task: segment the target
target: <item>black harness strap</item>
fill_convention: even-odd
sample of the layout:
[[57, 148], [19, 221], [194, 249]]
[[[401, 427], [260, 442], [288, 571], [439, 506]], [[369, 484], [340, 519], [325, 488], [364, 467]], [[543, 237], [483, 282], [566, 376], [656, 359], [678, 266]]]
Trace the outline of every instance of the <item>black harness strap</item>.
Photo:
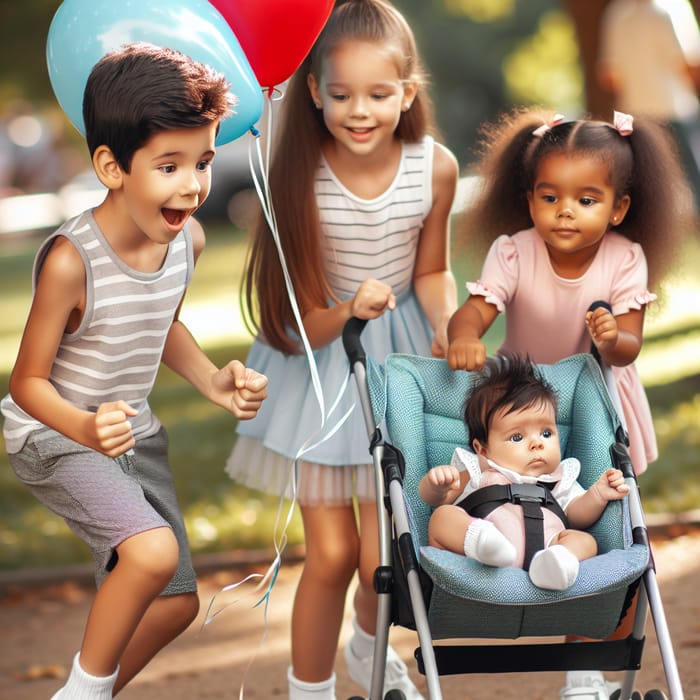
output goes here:
[[509, 502], [523, 507], [525, 531], [525, 550], [523, 568], [528, 571], [533, 555], [544, 547], [544, 517], [542, 508], [546, 508], [554, 513], [562, 522], [565, 528], [569, 527], [568, 520], [563, 510], [550, 491], [555, 485], [539, 481], [537, 484], [514, 484], [492, 485], [478, 489], [458, 504], [472, 517], [484, 518], [502, 504]]

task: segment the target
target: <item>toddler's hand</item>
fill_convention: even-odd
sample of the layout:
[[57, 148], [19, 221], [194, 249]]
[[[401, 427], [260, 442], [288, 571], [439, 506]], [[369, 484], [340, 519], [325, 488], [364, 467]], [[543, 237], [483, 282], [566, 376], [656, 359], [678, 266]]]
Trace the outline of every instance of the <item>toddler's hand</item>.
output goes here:
[[618, 325], [616, 320], [610, 311], [603, 307], [599, 307], [594, 310], [586, 312], [585, 323], [592, 340], [596, 347], [602, 351], [609, 347], [614, 346], [618, 338]]
[[138, 411], [123, 400], [108, 402], [100, 404], [94, 416], [94, 449], [110, 457], [117, 457], [131, 449], [135, 446], [135, 442], [128, 417], [137, 415]]
[[396, 299], [390, 286], [383, 283], [377, 280], [371, 278], [362, 282], [355, 295], [352, 300], [351, 307], [351, 314], [355, 317], [367, 320], [377, 318], [383, 314], [386, 309], [393, 310], [396, 306]]
[[478, 370], [482, 368], [486, 359], [486, 349], [483, 343], [478, 339], [463, 336], [455, 338], [449, 345], [447, 357], [450, 367], [454, 370], [460, 369], [465, 370]]

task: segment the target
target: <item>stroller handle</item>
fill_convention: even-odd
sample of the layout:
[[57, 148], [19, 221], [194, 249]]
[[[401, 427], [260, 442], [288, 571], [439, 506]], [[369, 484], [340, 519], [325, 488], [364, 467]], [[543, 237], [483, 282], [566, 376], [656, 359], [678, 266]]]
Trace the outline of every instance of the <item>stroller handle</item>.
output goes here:
[[351, 317], [345, 324], [342, 335], [343, 345], [352, 369], [356, 362], [361, 362], [364, 367], [366, 367], [366, 355], [360, 339], [361, 334], [368, 320], [355, 317]]
[[[592, 302], [588, 308], [588, 311], [591, 312], [599, 308], [604, 308], [608, 311], [612, 313], [612, 309], [611, 305], [607, 302], [602, 300], [597, 300]], [[591, 342], [591, 353], [602, 368], [603, 363], [599, 352], [597, 348], [593, 342]]]
[[604, 308], [611, 312], [612, 312], [612, 307], [608, 302], [601, 300], [597, 300], [592, 302], [587, 311], [593, 311], [598, 308]]

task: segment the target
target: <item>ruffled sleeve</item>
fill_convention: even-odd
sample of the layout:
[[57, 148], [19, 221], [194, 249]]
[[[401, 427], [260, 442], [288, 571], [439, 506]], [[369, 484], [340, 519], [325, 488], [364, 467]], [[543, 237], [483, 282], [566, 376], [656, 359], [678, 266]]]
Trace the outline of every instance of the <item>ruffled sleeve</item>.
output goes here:
[[646, 259], [641, 247], [637, 243], [626, 246], [625, 252], [621, 255], [616, 268], [615, 282], [612, 291], [611, 305], [613, 315], [620, 315], [632, 310], [638, 310], [658, 297], [647, 289], [648, 272]]
[[472, 487], [478, 488], [481, 478], [481, 471], [478, 459], [475, 453], [463, 448], [458, 448], [454, 450], [451, 462], [451, 466], [455, 466], [460, 471], [465, 471], [469, 474]]
[[470, 294], [484, 297], [487, 302], [493, 304], [502, 313], [512, 296], [517, 286], [519, 275], [519, 260], [515, 244], [510, 236], [501, 235], [493, 243], [486, 257], [479, 280], [475, 282], [467, 282], [466, 286]]
[[578, 459], [571, 457], [563, 460], [561, 466], [563, 475], [561, 480], [554, 489], [553, 492], [563, 510], [566, 510], [571, 502], [585, 492], [582, 486], [578, 483], [577, 479], [579, 475], [581, 466]]

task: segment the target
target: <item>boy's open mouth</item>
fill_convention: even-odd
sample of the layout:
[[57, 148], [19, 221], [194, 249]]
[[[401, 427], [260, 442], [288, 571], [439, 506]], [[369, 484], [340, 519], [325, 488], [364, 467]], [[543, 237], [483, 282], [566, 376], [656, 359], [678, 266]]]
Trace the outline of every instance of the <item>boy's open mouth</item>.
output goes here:
[[191, 210], [182, 210], [167, 208], [162, 208], [162, 213], [167, 222], [172, 226], [176, 226], [184, 222]]

